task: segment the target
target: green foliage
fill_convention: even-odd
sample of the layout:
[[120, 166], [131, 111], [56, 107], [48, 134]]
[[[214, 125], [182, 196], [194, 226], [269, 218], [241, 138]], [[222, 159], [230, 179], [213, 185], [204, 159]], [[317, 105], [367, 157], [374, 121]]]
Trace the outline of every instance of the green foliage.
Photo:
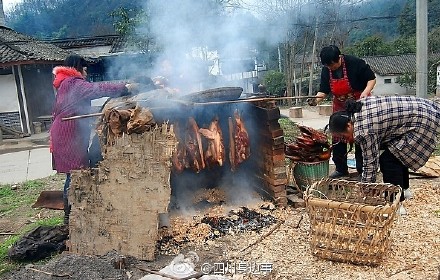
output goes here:
[[345, 49], [344, 50], [345, 53], [354, 55], [362, 57], [363, 56], [388, 55], [415, 53], [416, 51], [416, 39], [414, 36], [405, 38], [400, 37], [393, 41], [387, 42], [381, 37], [376, 35], [368, 37], [362, 41], [356, 43], [352, 46]]
[[298, 127], [296, 123], [292, 121], [288, 118], [280, 118], [278, 121], [280, 125], [284, 132], [284, 141], [287, 143], [291, 142], [295, 140], [299, 133]]
[[[416, 33], [416, 0], [407, 0], [399, 19], [399, 25], [398, 30], [400, 35], [404, 37], [414, 36]], [[428, 0], [428, 29], [430, 30], [440, 26], [440, 1], [436, 0]]]
[[63, 25], [65, 26], [62, 26], [59, 30], [52, 32], [52, 36], [50, 36], [54, 39], [59, 39], [66, 38], [68, 33], [68, 29], [67, 25]]
[[409, 37], [405, 37], [407, 38], [400, 37], [390, 43], [390, 50], [391, 54], [404, 54], [415, 53], [416, 51], [416, 38], [415, 36], [411, 36]]
[[440, 53], [440, 26], [437, 27], [433, 29], [432, 29], [428, 35], [428, 44], [429, 52], [432, 53]]
[[400, 76], [396, 78], [397, 83], [401, 86], [410, 89], [415, 89], [416, 85], [416, 74], [407, 72]]
[[5, 273], [14, 269], [17, 267], [17, 264], [12, 263], [8, 261], [8, 251], [11, 246], [20, 239], [21, 236], [17, 235], [15, 236], [11, 236], [4, 241], [4, 242], [0, 243], [0, 276]]
[[125, 36], [134, 35], [136, 27], [141, 24], [145, 25], [148, 20], [148, 17], [146, 12], [142, 9], [129, 9], [121, 7], [116, 10], [110, 13], [114, 20], [113, 26], [114, 26], [117, 33]]
[[100, 35], [115, 34], [115, 30], [113, 26], [113, 17], [109, 15], [121, 7], [131, 10], [135, 10], [139, 8], [142, 3], [138, 0], [134, 1], [130, 0], [103, 0], [99, 1], [89, 0], [78, 1], [72, 0], [23, 0], [14, 7], [6, 16], [8, 25], [15, 30], [33, 36], [41, 38], [52, 38], [54, 35], [56, 38], [67, 37], [92, 36]]
[[415, 15], [416, 9], [416, 5], [415, 0], [407, 0], [407, 1], [399, 18], [399, 25], [398, 30], [400, 35], [404, 37], [406, 37], [415, 36], [416, 32], [416, 19]]
[[277, 95], [278, 96], [283, 95], [284, 91], [286, 87], [285, 77], [283, 73], [278, 71], [270, 70], [267, 74], [264, 79], [264, 83], [268, 92], [273, 95]]
[[352, 54], [358, 56], [365, 56], [384, 55], [388, 55], [391, 51], [390, 46], [386, 43], [382, 37], [377, 35], [373, 35], [366, 38], [362, 41], [356, 43], [351, 47], [347, 48], [344, 52]]
[[38, 195], [39, 190], [46, 184], [40, 180], [31, 180], [26, 182], [21, 185], [17, 186], [17, 189], [12, 189], [12, 185], [0, 185], [0, 213], [5, 214], [13, 211], [23, 205], [32, 205]]
[[[437, 65], [439, 65], [440, 61], [429, 60], [428, 63], [428, 94], [435, 94], [437, 78]], [[397, 78], [397, 82], [401, 86], [410, 89], [415, 89], [416, 87], [416, 74], [417, 73], [414, 72], [410, 73], [405, 73]]]
[[434, 94], [436, 93], [437, 81], [437, 66], [440, 65], [440, 61], [430, 59], [432, 60], [428, 60], [428, 94]]

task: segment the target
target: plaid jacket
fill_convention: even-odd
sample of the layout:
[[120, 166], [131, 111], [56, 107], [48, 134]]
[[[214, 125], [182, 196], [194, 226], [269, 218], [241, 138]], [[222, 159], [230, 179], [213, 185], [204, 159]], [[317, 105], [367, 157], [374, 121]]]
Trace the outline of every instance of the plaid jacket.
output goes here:
[[425, 164], [433, 152], [436, 146], [437, 131], [440, 123], [440, 105], [432, 101], [426, 99], [409, 96], [395, 96], [385, 97], [373, 96], [360, 100], [363, 104], [361, 112], [354, 114], [354, 132], [355, 142], [361, 146], [363, 155], [363, 167], [362, 182], [375, 182], [379, 163], [380, 150], [387, 147], [393, 155], [397, 157], [404, 165], [413, 170], [417, 170]]

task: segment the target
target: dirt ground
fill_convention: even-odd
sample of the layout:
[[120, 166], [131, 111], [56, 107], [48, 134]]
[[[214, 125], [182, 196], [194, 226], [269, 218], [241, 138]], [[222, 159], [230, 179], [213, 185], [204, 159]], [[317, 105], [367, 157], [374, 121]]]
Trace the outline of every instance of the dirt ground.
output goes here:
[[[392, 246], [383, 263], [378, 267], [360, 266], [323, 260], [312, 256], [309, 245], [309, 235], [310, 226], [308, 216], [304, 208], [293, 209], [289, 206], [285, 209], [263, 210], [284, 222], [266, 227], [260, 233], [252, 231], [239, 234], [232, 233], [216, 239], [204, 240], [202, 230], [196, 227], [196, 214], [188, 215], [175, 220], [187, 230], [192, 230], [193, 240], [179, 247], [177, 251], [185, 255], [197, 253], [196, 271], [207, 265], [218, 268], [221, 263], [226, 264], [235, 269], [235, 275], [229, 274], [232, 279], [391, 279], [439, 279], [440, 253], [440, 236], [438, 232], [440, 225], [440, 179], [412, 179], [410, 185], [415, 198], [404, 202], [409, 215], [398, 218], [392, 232]], [[153, 262], [145, 262], [125, 257], [124, 266], [119, 265], [121, 257], [115, 252], [110, 252], [104, 256], [79, 256], [65, 252], [47, 261], [35, 263], [3, 275], [0, 279], [39, 279], [139, 279], [147, 273], [135, 267], [140, 265], [156, 271], [170, 264], [176, 254], [158, 255], [157, 260]], [[61, 215], [61, 213], [48, 210], [36, 211], [32, 219], [20, 214], [30, 209], [19, 209], [12, 218], [0, 217], [0, 233], [9, 230], [18, 231], [30, 220], [55, 215]], [[55, 176], [47, 183], [54, 189], [61, 189], [63, 178]], [[260, 240], [263, 235], [272, 231], [268, 236]], [[258, 266], [264, 270], [252, 269]], [[255, 242], [256, 244], [244, 249]]]
[[[0, 233], [18, 233], [22, 232], [28, 224], [43, 219], [53, 217], [61, 217], [63, 212], [58, 210], [38, 209], [31, 208], [32, 203], [29, 205], [23, 204], [25, 205], [11, 211], [0, 213]], [[38, 188], [30, 189], [26, 192], [26, 198], [24, 196], [23, 199], [30, 199], [34, 203], [39, 194], [43, 190], [62, 190], [64, 185], [65, 175], [55, 175], [40, 180], [44, 185], [43, 189]], [[3, 242], [9, 235], [5, 234], [0, 235], [0, 242]], [[23, 186], [17, 183], [15, 187], [18, 191]]]

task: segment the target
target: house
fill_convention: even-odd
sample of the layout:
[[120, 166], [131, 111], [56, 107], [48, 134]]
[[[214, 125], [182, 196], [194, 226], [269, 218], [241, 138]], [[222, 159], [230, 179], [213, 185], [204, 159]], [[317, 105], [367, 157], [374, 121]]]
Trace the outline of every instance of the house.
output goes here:
[[154, 55], [154, 46], [151, 42], [151, 38], [142, 40], [142, 47], [150, 51], [139, 51], [140, 47], [130, 44], [125, 38], [118, 35], [104, 35], [103, 36], [81, 37], [75, 38], [53, 39], [45, 42], [52, 44], [68, 51], [76, 53], [86, 58], [90, 63], [88, 67], [88, 80], [93, 81], [104, 81], [129, 79], [141, 75], [148, 75], [152, 67], [152, 63]]
[[[401, 55], [377, 56], [362, 57], [371, 68], [376, 75], [376, 84], [372, 92], [376, 95], [388, 95], [392, 94], [405, 95], [415, 95], [415, 88], [404, 87], [399, 84], [399, 77], [406, 74], [413, 75], [416, 73], [416, 54], [405, 54]], [[439, 60], [440, 54], [432, 54], [429, 58]]]
[[40, 122], [44, 116], [51, 115], [53, 103], [55, 98], [54, 90], [52, 85], [53, 77], [52, 70], [54, 66], [61, 64], [70, 53], [54, 45], [42, 42], [31, 37], [17, 32], [5, 26], [4, 21], [0, 20], [0, 93], [1, 97], [0, 108], [0, 124], [21, 132], [24, 134], [31, 134], [35, 132], [33, 125], [34, 122]]

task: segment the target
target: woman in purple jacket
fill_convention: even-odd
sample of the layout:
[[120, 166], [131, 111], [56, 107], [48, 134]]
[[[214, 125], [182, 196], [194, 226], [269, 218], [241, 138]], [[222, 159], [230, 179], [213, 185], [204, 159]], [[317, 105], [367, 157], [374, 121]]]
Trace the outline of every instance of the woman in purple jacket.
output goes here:
[[64, 221], [67, 225], [70, 211], [67, 199], [67, 192], [70, 185], [70, 171], [89, 167], [89, 162], [88, 149], [91, 130], [91, 122], [87, 119], [80, 119], [63, 121], [62, 118], [90, 113], [91, 107], [91, 100], [107, 96], [112, 97], [116, 97], [127, 95], [136, 88], [136, 84], [112, 83], [93, 83], [89, 82], [85, 79], [87, 75], [87, 63], [83, 57], [76, 55], [70, 55], [65, 60], [63, 66], [58, 66], [53, 69], [53, 73], [55, 77], [53, 84], [57, 92], [55, 103], [53, 110], [53, 123], [50, 130], [51, 151], [53, 156], [54, 169], [59, 173], [66, 173], [66, 180], [64, 186], [64, 210], [65, 212]]

